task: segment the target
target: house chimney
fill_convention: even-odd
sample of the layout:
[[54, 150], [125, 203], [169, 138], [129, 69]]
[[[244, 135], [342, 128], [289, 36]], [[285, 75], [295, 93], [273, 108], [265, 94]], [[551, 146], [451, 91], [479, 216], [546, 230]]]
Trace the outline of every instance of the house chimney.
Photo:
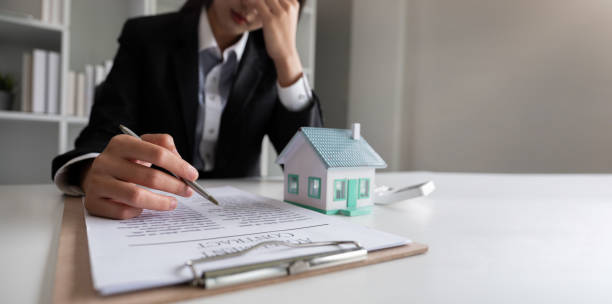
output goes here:
[[361, 136], [360, 135], [360, 123], [353, 123], [352, 126], [352, 134], [351, 138], [354, 140], [360, 140]]

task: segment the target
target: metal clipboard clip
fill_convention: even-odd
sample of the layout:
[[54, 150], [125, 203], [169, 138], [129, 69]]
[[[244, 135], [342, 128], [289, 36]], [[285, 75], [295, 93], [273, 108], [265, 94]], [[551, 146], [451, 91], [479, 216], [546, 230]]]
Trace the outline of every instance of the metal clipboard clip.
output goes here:
[[[270, 278], [286, 276], [314, 270], [329, 267], [361, 261], [367, 259], [367, 250], [355, 241], [332, 241], [297, 244], [281, 241], [265, 241], [243, 250], [228, 254], [217, 256], [188, 260], [185, 264], [191, 271], [193, 275], [193, 280], [190, 285], [209, 289], [238, 284]], [[197, 264], [221, 260], [244, 255], [258, 248], [272, 245], [299, 248], [346, 245], [347, 243], [355, 247], [349, 249], [343, 248], [330, 252], [314, 254], [236, 267], [227, 268], [205, 272], [198, 276], [195, 266]]]

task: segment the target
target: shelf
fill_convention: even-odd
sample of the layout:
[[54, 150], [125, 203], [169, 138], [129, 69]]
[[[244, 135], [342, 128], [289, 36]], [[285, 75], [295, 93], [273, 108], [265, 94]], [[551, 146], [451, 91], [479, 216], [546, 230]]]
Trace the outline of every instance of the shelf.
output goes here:
[[0, 15], [0, 39], [5, 43], [11, 43], [57, 51], [61, 50], [61, 38], [64, 31], [65, 27], [58, 25], [48, 24], [36, 19], [10, 16], [4, 15]]
[[69, 123], [78, 124], [86, 124], [88, 121], [88, 119], [84, 117], [67, 116], [47, 114], [28, 113], [24, 112], [12, 111], [0, 111], [0, 120], [28, 121], [41, 122], [56, 122], [65, 121]]
[[28, 121], [51, 122], [58, 122], [61, 120], [61, 116], [59, 115], [44, 114], [30, 113], [14, 111], [0, 111], [0, 120], [15, 120]]
[[65, 116], [66, 121], [71, 124], [86, 125], [88, 122], [88, 118], [84, 117], [70, 116]]

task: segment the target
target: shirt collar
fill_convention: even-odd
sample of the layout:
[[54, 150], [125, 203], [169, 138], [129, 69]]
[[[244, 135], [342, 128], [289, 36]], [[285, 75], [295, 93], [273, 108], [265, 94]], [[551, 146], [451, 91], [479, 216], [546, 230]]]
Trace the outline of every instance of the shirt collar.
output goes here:
[[[221, 52], [218, 45], [211, 28], [207, 14], [206, 6], [202, 8], [199, 24], [199, 51], [201, 51], [209, 48], [213, 48], [218, 56], [221, 57]], [[235, 43], [229, 47], [224, 50], [222, 58], [224, 62], [227, 59], [229, 55], [232, 51], [235, 52], [237, 61], [240, 61], [245, 49], [248, 38], [249, 33], [245, 32], [239, 40]]]

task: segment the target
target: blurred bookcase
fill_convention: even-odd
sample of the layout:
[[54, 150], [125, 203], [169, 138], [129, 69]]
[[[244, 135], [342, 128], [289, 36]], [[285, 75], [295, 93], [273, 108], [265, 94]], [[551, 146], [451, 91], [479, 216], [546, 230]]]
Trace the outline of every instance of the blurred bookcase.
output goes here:
[[[8, 9], [0, 7], [0, 72], [13, 76], [18, 81], [18, 87], [21, 79], [22, 57], [24, 52], [30, 52], [35, 48], [58, 52], [60, 56], [59, 81], [59, 94], [60, 106], [58, 114], [39, 114], [14, 111], [0, 111], [0, 141], [2, 142], [0, 150], [0, 184], [38, 183], [49, 182], [51, 160], [57, 153], [64, 152], [68, 145], [68, 129], [72, 126], [81, 127], [86, 123], [86, 119], [66, 116], [61, 100], [65, 95], [64, 89], [65, 85], [63, 80], [66, 76], [70, 51], [70, 0], [64, 0], [62, 19], [59, 23], [42, 22], [40, 18], [24, 12], [7, 13]], [[20, 104], [20, 93], [14, 97], [14, 104]], [[38, 2], [40, 8], [40, 0], [31, 2]]]
[[[20, 184], [49, 183], [51, 179], [51, 161], [57, 154], [65, 152], [73, 148], [75, 139], [88, 122], [88, 118], [66, 115], [65, 102], [67, 91], [66, 79], [69, 70], [81, 71], [86, 63], [99, 63], [113, 58], [117, 49], [117, 39], [124, 21], [132, 17], [158, 14], [177, 11], [186, 0], [64, 0], [61, 25], [42, 22], [39, 17], [22, 14], [7, 13], [0, 0], [0, 73], [9, 73], [19, 82], [21, 78], [22, 54], [37, 48], [58, 52], [61, 60], [60, 67], [59, 114], [41, 114], [17, 111], [0, 111], [0, 184]], [[297, 45], [305, 71], [311, 86], [315, 85], [315, 70], [316, 0], [309, 0], [303, 10], [298, 28]], [[261, 169], [262, 176], [281, 174], [280, 168], [273, 163], [277, 155], [266, 137], [262, 146]], [[18, 0], [24, 2], [38, 3], [43, 0]], [[20, 98], [18, 93], [13, 103], [19, 104]]]

